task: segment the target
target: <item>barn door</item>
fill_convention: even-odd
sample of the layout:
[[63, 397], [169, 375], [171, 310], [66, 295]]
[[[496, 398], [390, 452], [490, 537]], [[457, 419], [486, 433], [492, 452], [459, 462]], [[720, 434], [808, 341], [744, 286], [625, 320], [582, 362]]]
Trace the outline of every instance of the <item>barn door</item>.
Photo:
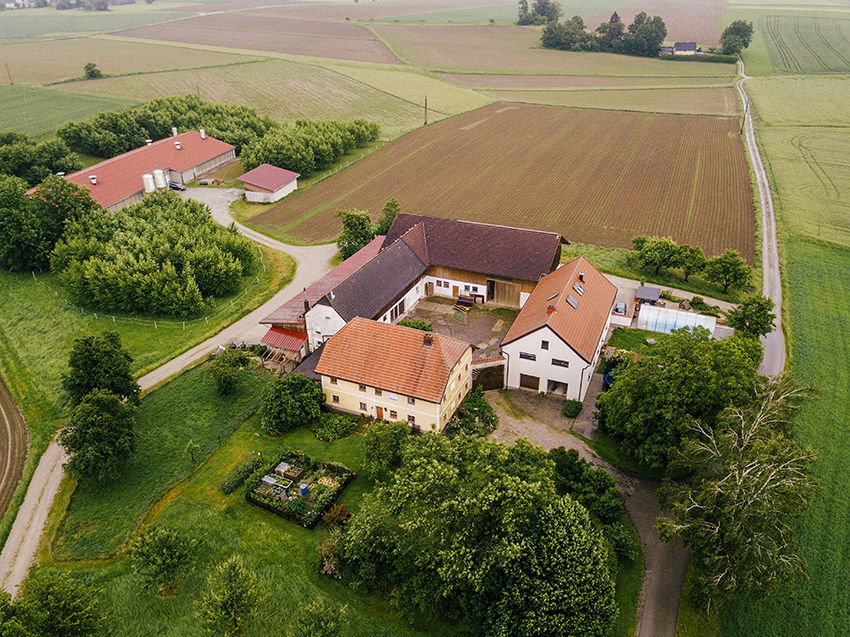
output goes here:
[[384, 419], [384, 414], [383, 407], [379, 406], [376, 406], [376, 417], [379, 421]]
[[534, 376], [525, 374], [520, 374], [520, 387], [527, 389], [530, 389], [535, 391], [539, 391], [539, 383], [540, 385], [539, 377]]

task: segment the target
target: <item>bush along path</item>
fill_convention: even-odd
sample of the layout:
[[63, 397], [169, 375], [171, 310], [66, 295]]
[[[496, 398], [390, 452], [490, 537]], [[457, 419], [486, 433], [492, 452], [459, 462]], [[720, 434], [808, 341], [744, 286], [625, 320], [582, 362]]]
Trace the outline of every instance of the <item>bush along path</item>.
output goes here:
[[[330, 262], [337, 250], [336, 245], [308, 246], [291, 246], [258, 234], [236, 224], [241, 233], [257, 242], [288, 254], [296, 261], [296, 270], [292, 281], [261, 306], [230, 325], [214, 336], [179, 355], [163, 365], [138, 379], [143, 392], [151, 390], [205, 357], [218, 348], [233, 342], [258, 342], [266, 328], [258, 322], [290, 298], [322, 276], [330, 269]], [[67, 459], [62, 448], [54, 440], [41, 457], [9, 536], [0, 554], [0, 587], [14, 596], [25, 579], [32, 564], [42, 536], [49, 512], [64, 474], [63, 465]], [[214, 220], [223, 225], [229, 225], [231, 221], [229, 214], [230, 203], [239, 196], [239, 191], [226, 189], [191, 189], [183, 195], [210, 205]]]

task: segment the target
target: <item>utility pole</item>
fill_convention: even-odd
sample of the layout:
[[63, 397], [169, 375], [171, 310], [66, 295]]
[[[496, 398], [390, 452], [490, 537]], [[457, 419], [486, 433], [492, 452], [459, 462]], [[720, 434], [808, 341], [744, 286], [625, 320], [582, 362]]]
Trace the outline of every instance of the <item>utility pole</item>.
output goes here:
[[11, 73], [10, 71], [8, 62], [6, 62], [5, 65], [10, 85], [13, 85], [14, 83], [12, 79]]
[[424, 125], [426, 125], [427, 127], [428, 121], [428, 112], [427, 99], [427, 95], [425, 95], [424, 104]]

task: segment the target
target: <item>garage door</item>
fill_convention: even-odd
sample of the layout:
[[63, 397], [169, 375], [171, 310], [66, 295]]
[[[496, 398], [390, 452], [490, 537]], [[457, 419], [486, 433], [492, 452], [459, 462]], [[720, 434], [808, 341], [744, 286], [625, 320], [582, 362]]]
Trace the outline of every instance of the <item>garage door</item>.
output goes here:
[[535, 391], [539, 391], [539, 383], [540, 385], [539, 377], [531, 376], [533, 375], [520, 374], [520, 387], [533, 390]]

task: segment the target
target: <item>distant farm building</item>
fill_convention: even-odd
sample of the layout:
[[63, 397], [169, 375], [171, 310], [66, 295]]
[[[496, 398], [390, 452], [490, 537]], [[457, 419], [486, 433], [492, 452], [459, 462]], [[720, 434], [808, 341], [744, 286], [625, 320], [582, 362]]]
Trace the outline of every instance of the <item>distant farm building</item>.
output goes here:
[[153, 142], [66, 176], [67, 180], [87, 189], [96, 202], [106, 209], [116, 209], [140, 201], [145, 193], [168, 187], [171, 181], [184, 184], [235, 158], [234, 146], [208, 136], [202, 131], [191, 131]]
[[695, 55], [697, 52], [697, 42], [675, 42], [672, 53], [675, 55]]
[[243, 174], [236, 179], [244, 184], [245, 198], [248, 202], [260, 203], [270, 203], [278, 201], [297, 189], [297, 179], [301, 174], [267, 164], [261, 165]]

